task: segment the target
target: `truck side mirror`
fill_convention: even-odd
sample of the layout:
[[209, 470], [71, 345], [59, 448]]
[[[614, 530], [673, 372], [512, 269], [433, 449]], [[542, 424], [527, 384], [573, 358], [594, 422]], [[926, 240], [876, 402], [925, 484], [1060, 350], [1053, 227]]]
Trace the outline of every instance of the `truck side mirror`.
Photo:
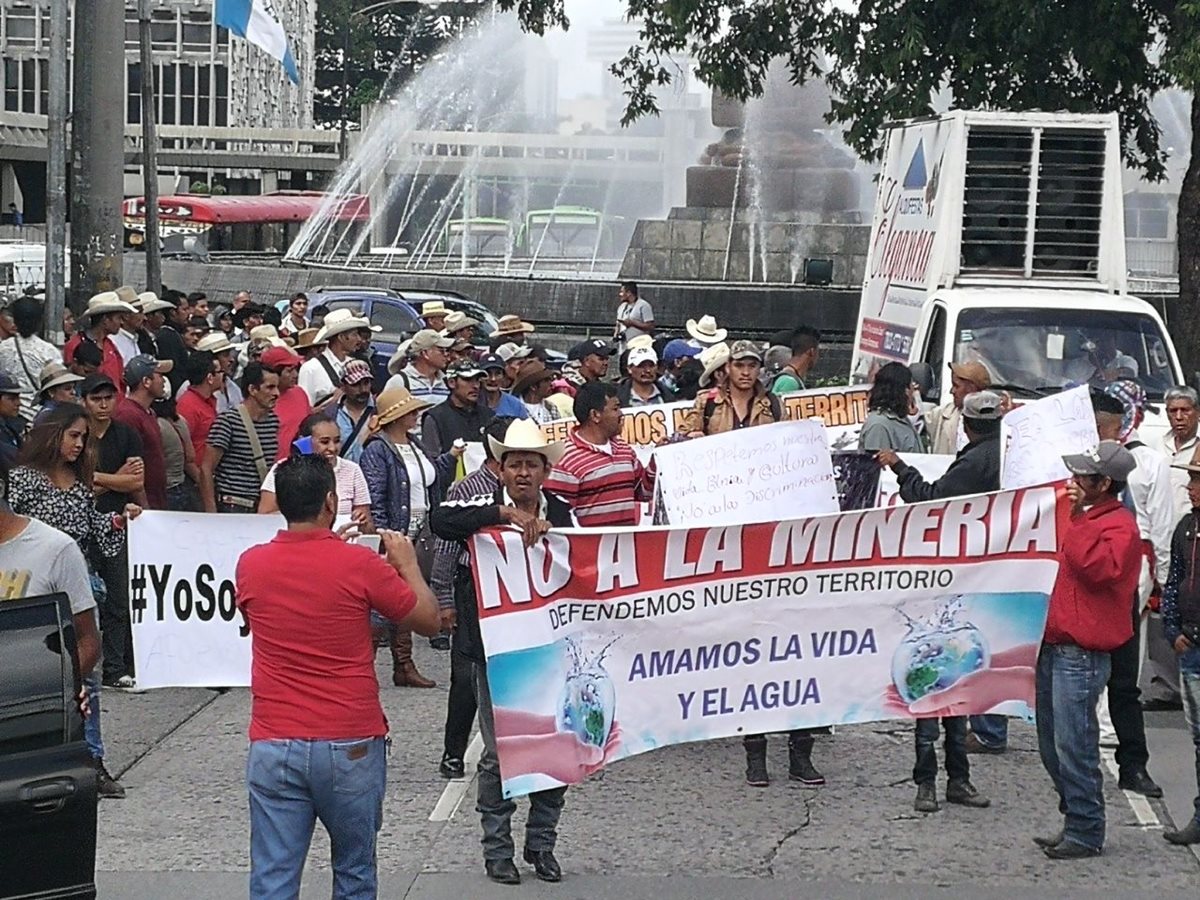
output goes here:
[[938, 398], [938, 387], [933, 369], [928, 363], [922, 362], [909, 364], [913, 380], [917, 384], [921, 398], [927, 402], [937, 403]]

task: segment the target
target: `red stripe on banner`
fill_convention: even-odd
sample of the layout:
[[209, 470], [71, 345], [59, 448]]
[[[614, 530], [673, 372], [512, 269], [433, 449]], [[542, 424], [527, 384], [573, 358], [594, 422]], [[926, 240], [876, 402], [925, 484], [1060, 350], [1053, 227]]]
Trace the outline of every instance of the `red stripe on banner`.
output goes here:
[[791, 521], [720, 527], [642, 531], [627, 529], [581, 533], [553, 531], [527, 552], [516, 529], [490, 530], [476, 535], [472, 542], [472, 561], [481, 618], [540, 608], [566, 600], [605, 604], [628, 596], [733, 578], [773, 577], [803, 571], [890, 566], [923, 566], [1009, 560], [1053, 560], [1070, 513], [1063, 485], [1045, 486], [908, 506], [858, 511]]

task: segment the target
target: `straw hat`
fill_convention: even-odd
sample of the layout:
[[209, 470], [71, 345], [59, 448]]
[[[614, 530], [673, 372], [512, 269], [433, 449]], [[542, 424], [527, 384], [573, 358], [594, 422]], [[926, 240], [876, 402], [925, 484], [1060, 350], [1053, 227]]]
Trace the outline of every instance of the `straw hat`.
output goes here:
[[264, 324], [252, 328], [249, 333], [249, 338], [252, 341], [265, 342], [271, 342], [280, 337], [275, 326], [268, 324]]
[[511, 424], [507, 430], [503, 442], [490, 435], [488, 441], [494, 458], [500, 461], [507, 452], [533, 452], [542, 455], [550, 466], [554, 465], [564, 456], [565, 448], [563, 442], [549, 442], [538, 424], [531, 419], [518, 419]]
[[72, 373], [63, 363], [56, 361], [51, 361], [42, 368], [39, 374], [38, 394], [40, 394], [58, 386], [76, 383], [83, 381], [83, 377]]
[[376, 413], [368, 420], [368, 429], [373, 433], [380, 430], [390, 423], [400, 419], [413, 412], [425, 410], [431, 405], [426, 402], [413, 396], [407, 388], [400, 387], [385, 390], [379, 395], [376, 401]]
[[987, 368], [981, 363], [977, 361], [967, 361], [958, 363], [950, 363], [949, 367], [953, 376], [969, 382], [981, 390], [988, 388], [992, 380]]
[[518, 314], [507, 314], [498, 319], [498, 326], [496, 330], [490, 333], [490, 338], [495, 338], [507, 335], [513, 335], [533, 332], [535, 330], [534, 326], [523, 321]]
[[480, 322], [468, 316], [463, 312], [455, 310], [448, 313], [445, 318], [443, 328], [446, 333], [452, 334], [465, 328], [479, 326]]
[[350, 309], [335, 309], [326, 315], [322, 327], [313, 343], [321, 343], [336, 335], [350, 331], [365, 329], [375, 332], [382, 331], [381, 326], [372, 325], [367, 318], [355, 315]]
[[707, 387], [714, 373], [728, 362], [730, 358], [730, 349], [728, 345], [722, 342], [706, 348], [699, 356], [699, 360], [704, 364], [705, 368], [698, 382], [700, 387]]
[[234, 349], [234, 345], [229, 340], [227, 336], [224, 332], [217, 331], [205, 335], [199, 339], [196, 346], [196, 350], [217, 354]]
[[176, 308], [173, 304], [167, 301], [160, 299], [157, 294], [151, 291], [147, 291], [137, 295], [137, 298], [134, 304], [142, 313], [147, 314]]
[[116, 291], [107, 291], [95, 295], [89, 299], [87, 306], [79, 318], [89, 318], [110, 313], [129, 313], [138, 311], [135, 307], [121, 300]]
[[135, 307], [139, 298], [138, 292], [130, 286], [126, 285], [120, 285], [115, 291], [119, 299], [123, 302]]
[[307, 328], [300, 331], [296, 334], [296, 342], [294, 346], [296, 350], [303, 350], [325, 345], [327, 340], [317, 340], [320, 329], [316, 328]]
[[440, 316], [446, 317], [449, 313], [442, 300], [424, 301], [421, 308], [421, 317]]
[[510, 393], [519, 398], [530, 388], [544, 380], [553, 380], [555, 373], [539, 361], [533, 361], [522, 369], [513, 383]]
[[718, 327], [715, 318], [711, 315], [704, 315], [698, 320], [689, 318], [686, 323], [686, 330], [693, 339], [702, 344], [711, 346], [723, 342], [728, 335], [727, 329]]
[[387, 364], [387, 371], [392, 375], [396, 375], [406, 367], [411, 349], [412, 338], [404, 340], [399, 344]]

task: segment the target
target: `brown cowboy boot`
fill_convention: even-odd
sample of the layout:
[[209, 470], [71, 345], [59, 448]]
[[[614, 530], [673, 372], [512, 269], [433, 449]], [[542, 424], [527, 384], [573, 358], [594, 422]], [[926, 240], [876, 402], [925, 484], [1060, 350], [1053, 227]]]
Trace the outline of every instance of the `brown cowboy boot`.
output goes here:
[[393, 663], [393, 675], [392, 679], [395, 686], [407, 686], [419, 688], [431, 688], [437, 686], [435, 681], [427, 679], [418, 672], [412, 657], [413, 644], [411, 631], [402, 630], [397, 628], [393, 633], [391, 648]]

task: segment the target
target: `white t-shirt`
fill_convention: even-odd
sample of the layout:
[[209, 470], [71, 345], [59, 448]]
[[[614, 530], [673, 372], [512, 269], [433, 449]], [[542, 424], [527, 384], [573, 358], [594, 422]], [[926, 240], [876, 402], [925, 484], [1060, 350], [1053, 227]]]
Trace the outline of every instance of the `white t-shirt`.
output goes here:
[[[311, 403], [315, 405], [327, 398], [337, 389], [347, 361], [339, 360], [328, 347], [318, 356], [304, 362], [299, 369], [298, 384], [307, 394]], [[331, 378], [322, 359], [327, 362], [337, 376], [337, 381]]]
[[[354, 507], [370, 505], [369, 489], [362, 468], [356, 463], [340, 457], [335, 460], [334, 469], [338, 507], [337, 513], [339, 517], [350, 515]], [[271, 467], [263, 481], [262, 488], [264, 492], [275, 493], [275, 475], [279, 462]]]
[[409, 480], [410, 520], [414, 525], [424, 518], [428, 511], [427, 488], [434, 483], [435, 473], [432, 465], [423, 452], [410, 444], [394, 444], [404, 461]]
[[0, 544], [0, 602], [60, 592], [68, 595], [73, 615], [96, 608], [87, 567], [80, 547], [67, 535], [36, 519], [30, 518], [27, 525], [19, 534]]

